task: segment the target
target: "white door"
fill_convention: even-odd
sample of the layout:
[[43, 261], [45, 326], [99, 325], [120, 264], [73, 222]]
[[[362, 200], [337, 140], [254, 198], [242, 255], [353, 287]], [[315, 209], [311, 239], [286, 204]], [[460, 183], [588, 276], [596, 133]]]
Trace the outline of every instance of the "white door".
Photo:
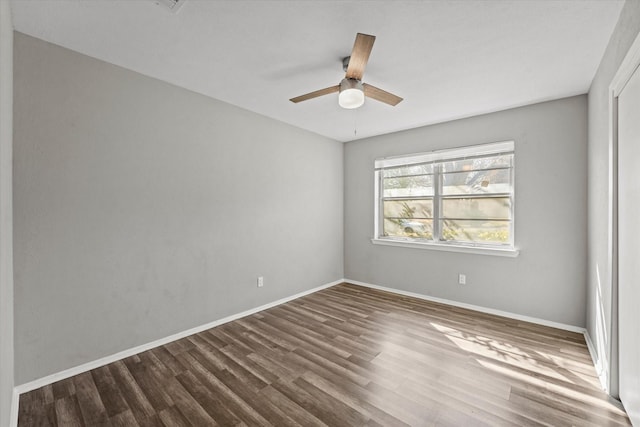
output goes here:
[[618, 99], [618, 289], [619, 305], [618, 309], [619, 367], [619, 395], [634, 426], [640, 426], [640, 70], [636, 69], [631, 78], [620, 93]]

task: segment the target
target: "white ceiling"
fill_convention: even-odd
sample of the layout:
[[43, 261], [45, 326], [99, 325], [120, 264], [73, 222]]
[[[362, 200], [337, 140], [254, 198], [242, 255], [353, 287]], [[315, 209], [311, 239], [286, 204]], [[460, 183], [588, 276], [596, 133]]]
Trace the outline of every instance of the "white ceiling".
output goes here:
[[[370, 1], [268, 1], [188, 0], [176, 15], [151, 0], [12, 0], [13, 21], [16, 30], [311, 131], [342, 142], [587, 92], [623, 5], [623, 0], [600, 0]], [[405, 98], [396, 108], [369, 99], [359, 110], [343, 110], [337, 104], [337, 93], [294, 105], [288, 98], [336, 84], [344, 77], [340, 59], [350, 54], [357, 31], [377, 36], [363, 81]]]

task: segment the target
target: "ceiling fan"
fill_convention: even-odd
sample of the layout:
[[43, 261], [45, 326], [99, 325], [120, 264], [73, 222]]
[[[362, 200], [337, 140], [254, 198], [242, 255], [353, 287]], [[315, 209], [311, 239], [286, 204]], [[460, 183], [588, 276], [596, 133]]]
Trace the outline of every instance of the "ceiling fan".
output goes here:
[[297, 103], [332, 93], [339, 92], [338, 102], [341, 107], [348, 109], [352, 109], [357, 108], [363, 105], [365, 96], [369, 97], [390, 105], [395, 106], [404, 99], [402, 98], [366, 83], [362, 83], [362, 78], [375, 40], [375, 36], [358, 33], [350, 56], [343, 59], [343, 68], [346, 72], [345, 78], [338, 85], [332, 86], [289, 99], [292, 103]]

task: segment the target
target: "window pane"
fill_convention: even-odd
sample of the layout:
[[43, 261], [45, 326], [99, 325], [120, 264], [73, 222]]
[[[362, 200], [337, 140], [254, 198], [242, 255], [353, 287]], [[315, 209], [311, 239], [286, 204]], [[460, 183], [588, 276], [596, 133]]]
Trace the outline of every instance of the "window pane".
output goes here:
[[394, 177], [412, 175], [433, 174], [433, 164], [417, 164], [415, 165], [408, 165], [387, 169], [382, 169], [382, 176], [386, 178], [389, 177]]
[[389, 219], [385, 218], [383, 226], [383, 235], [387, 237], [406, 237], [426, 239], [433, 239], [433, 234], [432, 230], [433, 224], [432, 220], [422, 219], [413, 219], [397, 218]]
[[433, 203], [432, 199], [428, 199], [424, 200], [419, 200], [383, 201], [383, 214], [385, 218], [407, 219], [420, 218], [432, 218], [433, 214]]
[[511, 169], [494, 169], [492, 170], [484, 170], [464, 172], [447, 173], [443, 174], [443, 195], [460, 194], [506, 193], [511, 193], [512, 189], [511, 178]]
[[383, 179], [383, 197], [400, 197], [423, 196], [429, 196], [433, 195], [433, 175], [421, 175], [419, 176], [407, 176]]
[[510, 221], [458, 220], [441, 220], [442, 239], [446, 241], [458, 241], [480, 243], [510, 243]]
[[379, 220], [376, 226], [378, 236], [395, 237], [410, 241], [447, 241], [454, 245], [475, 244], [502, 247], [513, 244], [514, 237], [512, 233], [514, 228], [513, 205], [515, 188], [513, 183], [514, 169], [514, 141], [456, 148], [376, 160], [377, 195], [376, 216]]
[[444, 172], [465, 171], [493, 168], [507, 168], [512, 167], [513, 154], [504, 154], [506, 155], [490, 156], [481, 158], [467, 159], [453, 161], [443, 162], [442, 167]]
[[468, 198], [442, 199], [442, 218], [463, 219], [500, 219], [509, 220], [511, 217], [511, 203], [510, 198], [506, 197], [487, 198]]

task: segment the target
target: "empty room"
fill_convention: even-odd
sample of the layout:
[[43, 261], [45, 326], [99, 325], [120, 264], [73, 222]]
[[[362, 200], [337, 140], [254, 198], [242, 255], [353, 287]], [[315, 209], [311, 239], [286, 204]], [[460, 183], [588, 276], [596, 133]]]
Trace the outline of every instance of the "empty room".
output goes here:
[[57, 426], [640, 426], [640, 179], [640, 0], [0, 0], [0, 427]]

